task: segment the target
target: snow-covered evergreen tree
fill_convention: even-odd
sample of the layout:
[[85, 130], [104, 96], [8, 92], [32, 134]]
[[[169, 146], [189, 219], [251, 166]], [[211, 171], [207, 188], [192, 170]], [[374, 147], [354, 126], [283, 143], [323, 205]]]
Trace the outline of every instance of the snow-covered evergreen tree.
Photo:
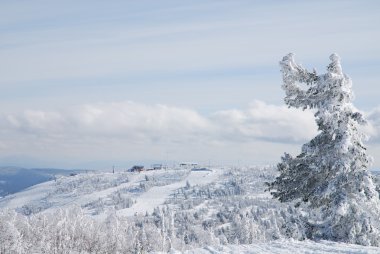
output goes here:
[[285, 103], [290, 107], [314, 110], [319, 134], [309, 142], [303, 145], [301, 154], [295, 157], [285, 153], [282, 162], [278, 164], [279, 175], [276, 180], [268, 184], [272, 195], [282, 202], [294, 201], [297, 206], [301, 206], [311, 212], [305, 222], [306, 234], [311, 238], [320, 238], [366, 245], [380, 245], [379, 236], [380, 201], [368, 169], [370, 160], [362, 141], [366, 137], [359, 129], [359, 125], [366, 124], [362, 114], [358, 112], [352, 104], [353, 96], [351, 79], [343, 73], [338, 55], [334, 54], [330, 56], [331, 63], [327, 66], [327, 74], [317, 75], [316, 71], [310, 72], [295, 62], [293, 54], [289, 54], [280, 62], [283, 79], [283, 88], [286, 92]]

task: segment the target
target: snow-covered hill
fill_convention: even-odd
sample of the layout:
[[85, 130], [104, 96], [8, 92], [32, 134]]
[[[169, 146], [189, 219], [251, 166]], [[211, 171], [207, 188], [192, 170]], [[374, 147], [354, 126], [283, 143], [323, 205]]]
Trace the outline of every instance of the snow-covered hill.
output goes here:
[[54, 181], [50, 181], [36, 185], [25, 190], [12, 195], [7, 196], [0, 201], [0, 208], [8, 208], [13, 209], [27, 215], [42, 212], [53, 211], [59, 208], [67, 208], [72, 206], [76, 206], [80, 207], [90, 214], [103, 219], [107, 214], [115, 212], [119, 215], [131, 216], [136, 214], [143, 215], [147, 212], [152, 213], [153, 209], [163, 204], [179, 189], [184, 187], [190, 183], [197, 185], [205, 185], [216, 181], [219, 175], [222, 171], [217, 169], [208, 171], [195, 171], [176, 169], [178, 170], [165, 170], [147, 171], [140, 173], [123, 172], [115, 173], [86, 173], [73, 176], [62, 176]]
[[54, 179], [58, 175], [69, 175], [75, 173], [79, 173], [83, 171], [79, 170], [68, 170], [49, 168], [32, 168], [10, 167], [0, 167], [0, 198], [10, 194], [15, 193], [34, 185], [47, 181]]
[[190, 253], [350, 253], [380, 253], [380, 248], [326, 242], [300, 241], [306, 237], [296, 223], [300, 215], [294, 207], [280, 203], [265, 192], [265, 182], [273, 179], [276, 173], [273, 167], [266, 167], [234, 168], [213, 168], [207, 171], [193, 171], [186, 169], [173, 169], [141, 172], [91, 173], [62, 177], [32, 187], [26, 190], [6, 197], [0, 200], [0, 241], [5, 249], [11, 249], [19, 253], [41, 252], [70, 253], [126, 253], [180, 251]]

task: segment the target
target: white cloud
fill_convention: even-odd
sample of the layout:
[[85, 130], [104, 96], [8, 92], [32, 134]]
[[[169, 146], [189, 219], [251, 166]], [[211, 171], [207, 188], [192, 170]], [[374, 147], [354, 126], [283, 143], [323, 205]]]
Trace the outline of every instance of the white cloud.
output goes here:
[[156, 105], [152, 106], [126, 101], [128, 102], [88, 104], [66, 110], [54, 112], [35, 110], [27, 110], [18, 114], [9, 114], [2, 117], [2, 124], [8, 131], [12, 131], [20, 135], [39, 134], [49, 137], [58, 136], [64, 138], [83, 136], [91, 137], [95, 139], [101, 137], [134, 139], [154, 140], [164, 137], [168, 137], [176, 139], [189, 137], [210, 131], [212, 124], [209, 120], [201, 116], [196, 112], [188, 109], [172, 107], [164, 105]]
[[235, 140], [247, 140], [258, 139], [276, 142], [298, 142], [308, 140], [316, 134], [316, 127], [313, 114], [309, 111], [302, 111], [294, 109], [290, 109], [284, 106], [269, 105], [261, 101], [255, 101], [245, 111], [231, 110], [222, 111], [215, 113], [213, 119], [217, 122], [222, 123], [222, 135], [228, 135], [229, 138]]
[[[218, 111], [206, 116], [194, 110], [158, 104], [152, 105], [128, 101], [109, 103], [87, 104], [57, 111], [27, 110], [17, 113], [11, 113], [4, 115], [0, 115], [0, 151], [3, 156], [16, 156], [21, 154], [42, 160], [74, 162], [91, 161], [100, 158], [105, 160], [140, 159], [146, 159], [165, 158], [169, 153], [171, 159], [178, 160], [189, 159], [206, 161], [210, 159], [220, 162], [241, 160], [246, 161], [274, 163], [278, 160], [283, 152], [299, 153], [300, 146], [318, 134], [313, 113], [270, 104], [260, 101], [254, 101], [244, 109], [234, 109]], [[380, 109], [376, 109], [368, 113], [369, 124], [365, 131], [373, 137], [369, 147], [370, 154], [377, 150], [380, 132]]]
[[311, 112], [304, 112], [287, 108], [283, 106], [269, 105], [260, 101], [255, 101], [245, 110], [228, 110], [216, 112], [209, 117], [203, 116], [193, 110], [163, 105], [148, 105], [129, 101], [123, 102], [92, 104], [83, 105], [67, 110], [53, 112], [36, 110], [27, 110], [18, 114], [9, 114], [2, 117], [2, 126], [10, 132], [17, 133], [18, 136], [34, 134], [49, 137], [60, 137], [60, 142], [64, 142], [65, 137], [69, 141], [72, 137], [85, 136], [94, 139], [101, 138], [116, 138], [146, 142], [181, 142], [185, 144], [190, 141], [205, 140], [219, 142], [248, 142], [256, 139], [277, 142], [295, 142], [306, 140], [314, 135], [316, 130]]
[[188, 109], [172, 107], [164, 105], [156, 105], [152, 106], [131, 102], [120, 102], [116, 103], [89, 105], [81, 106], [75, 114], [74, 121], [81, 131], [85, 132], [94, 133], [97, 135], [115, 135], [123, 137], [136, 138], [141, 138], [152, 141], [163, 138], [188, 138], [198, 134], [198, 132], [207, 132], [211, 127], [211, 123], [206, 119], [194, 111]]
[[362, 127], [365, 132], [369, 137], [369, 141], [373, 143], [379, 143], [380, 141], [380, 107], [378, 107], [365, 114], [368, 121], [368, 124]]

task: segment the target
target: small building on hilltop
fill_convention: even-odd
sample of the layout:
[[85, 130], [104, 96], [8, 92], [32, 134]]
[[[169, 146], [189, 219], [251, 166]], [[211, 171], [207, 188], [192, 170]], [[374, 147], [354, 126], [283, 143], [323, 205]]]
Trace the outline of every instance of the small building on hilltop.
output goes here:
[[163, 169], [163, 165], [161, 164], [153, 164], [152, 167], [153, 170], [159, 170]]
[[180, 168], [187, 169], [191, 169], [198, 166], [198, 163], [194, 162], [183, 162], [179, 164]]
[[135, 165], [130, 169], [128, 170], [131, 172], [139, 172], [144, 171], [144, 166], [140, 165]]

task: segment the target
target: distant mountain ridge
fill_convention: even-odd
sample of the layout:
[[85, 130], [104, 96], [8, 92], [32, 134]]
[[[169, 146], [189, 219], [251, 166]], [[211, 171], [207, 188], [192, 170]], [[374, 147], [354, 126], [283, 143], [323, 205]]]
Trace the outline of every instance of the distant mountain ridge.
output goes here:
[[0, 197], [4, 197], [4, 196], [18, 192], [27, 188], [34, 185], [54, 179], [55, 175], [69, 175], [75, 173], [83, 172], [83, 170], [68, 170], [64, 169], [44, 168], [31, 168], [31, 169], [19, 167], [9, 166], [0, 167]]

